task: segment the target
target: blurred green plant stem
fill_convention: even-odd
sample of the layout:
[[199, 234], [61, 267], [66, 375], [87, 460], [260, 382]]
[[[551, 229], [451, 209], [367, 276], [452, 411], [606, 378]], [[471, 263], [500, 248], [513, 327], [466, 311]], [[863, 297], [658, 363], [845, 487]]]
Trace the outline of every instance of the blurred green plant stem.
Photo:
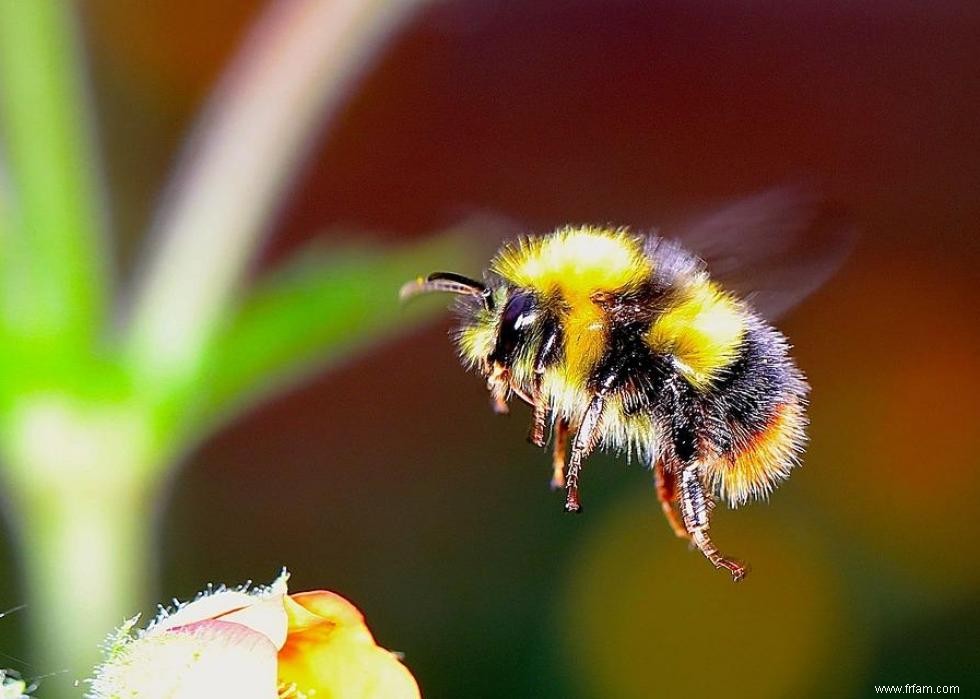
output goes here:
[[363, 245], [332, 252], [310, 249], [245, 289], [243, 281], [287, 186], [311, 140], [336, 111], [386, 39], [422, 0], [317, 0], [272, 3], [210, 101], [150, 233], [151, 247], [121, 323], [112, 318], [116, 300], [99, 162], [95, 153], [73, 4], [56, 0], [0, 0], [0, 91], [4, 164], [0, 172], [0, 439], [3, 485], [20, 541], [36, 654], [28, 656], [39, 673], [65, 671], [63, 686], [47, 681], [44, 696], [78, 696], [70, 682], [89, 673], [104, 635], [147, 602], [154, 548], [153, 515], [165, 484], [184, 453], [221, 423], [263, 398], [371, 340], [419, 321], [435, 308], [425, 303], [406, 312], [393, 302], [398, 285], [435, 261], [462, 269], [469, 262], [462, 236], [451, 231], [409, 248], [387, 249]]

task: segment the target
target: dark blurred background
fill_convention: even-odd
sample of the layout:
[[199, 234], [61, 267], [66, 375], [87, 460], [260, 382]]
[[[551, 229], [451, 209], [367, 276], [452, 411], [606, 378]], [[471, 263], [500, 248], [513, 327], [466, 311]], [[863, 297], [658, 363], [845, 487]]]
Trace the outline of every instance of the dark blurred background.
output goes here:
[[[584, 479], [585, 516], [565, 517], [560, 496], [548, 491], [549, 458], [526, 443], [527, 410], [496, 419], [480, 381], [460, 370], [442, 323], [361, 355], [237, 422], [190, 455], [161, 517], [160, 599], [187, 598], [209, 581], [270, 580], [287, 564], [293, 590], [325, 587], [343, 593], [363, 610], [380, 643], [402, 652], [429, 697], [871, 697], [874, 684], [960, 685], [965, 697], [978, 691], [980, 607], [980, 426], [980, 274], [980, 7], [975, 3], [481, 1], [443, 2], [420, 16], [396, 39], [310, 160], [281, 216], [263, 265], [330, 231], [368, 231], [381, 239], [417, 238], [474, 213], [497, 214], [535, 232], [573, 221], [653, 226], [670, 215], [790, 182], [811, 181], [848, 210], [863, 232], [860, 246], [840, 275], [781, 323], [813, 385], [811, 444], [805, 464], [767, 503], [716, 514], [714, 531], [721, 548], [751, 562], [754, 572], [738, 587], [673, 538], [657, 507], [648, 470], [606, 454], [590, 459]], [[200, 104], [259, 8], [257, 2], [87, 2], [82, 10], [123, 268], [131, 270], [156, 197]], [[0, 649], [24, 648], [22, 621], [15, 614], [0, 622]], [[11, 579], [0, 580], [0, 601], [12, 607], [20, 593]], [[0, 552], [9, 560], [9, 531]]]

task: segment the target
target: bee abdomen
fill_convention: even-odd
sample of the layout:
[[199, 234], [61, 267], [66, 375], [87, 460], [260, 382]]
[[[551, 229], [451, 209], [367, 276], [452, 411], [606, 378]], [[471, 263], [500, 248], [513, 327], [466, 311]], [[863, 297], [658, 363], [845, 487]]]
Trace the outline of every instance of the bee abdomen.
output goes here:
[[789, 347], [784, 337], [775, 329], [760, 319], [754, 317], [749, 320], [735, 360], [708, 392], [707, 398], [738, 430], [753, 433], [765, 428], [778, 408], [784, 404], [794, 402], [805, 402], [809, 387], [789, 354]]
[[717, 457], [709, 463], [708, 476], [716, 493], [734, 506], [755, 497], [767, 495], [798, 463], [798, 457], [805, 442], [807, 383], [790, 356], [788, 344], [780, 333], [760, 319], [754, 317], [749, 320], [737, 358], [706, 396], [708, 412], [728, 428], [709, 430]]

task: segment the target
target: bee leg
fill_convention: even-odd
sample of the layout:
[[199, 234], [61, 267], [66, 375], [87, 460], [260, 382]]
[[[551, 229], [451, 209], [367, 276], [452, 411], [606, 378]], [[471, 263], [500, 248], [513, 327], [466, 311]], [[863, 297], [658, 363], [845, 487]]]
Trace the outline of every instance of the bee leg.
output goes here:
[[681, 510], [685, 527], [693, 543], [716, 568], [729, 570], [735, 583], [745, 577], [748, 571], [746, 566], [721, 554], [712, 542], [708, 534], [710, 513], [714, 503], [704, 489], [700, 476], [700, 467], [697, 462], [683, 468], [680, 475], [680, 494]]
[[551, 482], [551, 489], [554, 490], [565, 488], [565, 459], [567, 440], [569, 429], [569, 424], [567, 420], [563, 418], [558, 418], [555, 423], [554, 429], [552, 459], [552, 466], [553, 470]]
[[663, 458], [656, 460], [653, 468], [655, 485], [658, 498], [666, 518], [673, 532], [677, 537], [689, 540], [691, 537], [677, 513], [673, 505], [677, 495], [675, 488], [676, 484], [676, 479], [673, 473], [667, 469]]
[[589, 455], [597, 443], [600, 421], [605, 401], [605, 395], [601, 393], [594, 396], [582, 419], [574, 439], [566, 475], [566, 498], [565, 511], [575, 513], [582, 511], [579, 496], [579, 479], [583, 459]]
[[498, 363], [491, 365], [487, 365], [486, 369], [487, 381], [487, 388], [490, 394], [493, 411], [497, 414], [509, 414], [509, 408], [507, 401], [510, 390], [510, 372], [506, 367]]
[[529, 438], [532, 444], [539, 447], [544, 447], [546, 443], [545, 434], [548, 410], [548, 406], [542, 396], [542, 385], [546, 368], [557, 360], [561, 339], [560, 329], [558, 323], [552, 319], [547, 319], [545, 323], [543, 339], [535, 357], [533, 387], [533, 419], [531, 431]]
[[529, 436], [529, 440], [534, 446], [543, 447], [546, 445], [545, 433], [548, 413], [548, 408], [541, 396], [540, 387], [540, 383], [536, 383], [533, 395], [533, 412], [531, 430]]

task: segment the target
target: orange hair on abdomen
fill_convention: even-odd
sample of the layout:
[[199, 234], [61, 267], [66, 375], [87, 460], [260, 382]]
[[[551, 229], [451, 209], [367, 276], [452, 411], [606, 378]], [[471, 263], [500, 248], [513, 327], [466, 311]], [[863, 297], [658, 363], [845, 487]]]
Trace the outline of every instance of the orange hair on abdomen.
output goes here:
[[806, 440], [805, 431], [807, 420], [803, 406], [797, 400], [781, 404], [773, 413], [767, 425], [759, 431], [736, 440], [731, 454], [720, 456], [707, 464], [708, 480], [717, 494], [734, 506], [744, 503], [752, 497], [766, 497], [778, 483], [788, 477], [791, 469], [799, 464], [799, 458]]

